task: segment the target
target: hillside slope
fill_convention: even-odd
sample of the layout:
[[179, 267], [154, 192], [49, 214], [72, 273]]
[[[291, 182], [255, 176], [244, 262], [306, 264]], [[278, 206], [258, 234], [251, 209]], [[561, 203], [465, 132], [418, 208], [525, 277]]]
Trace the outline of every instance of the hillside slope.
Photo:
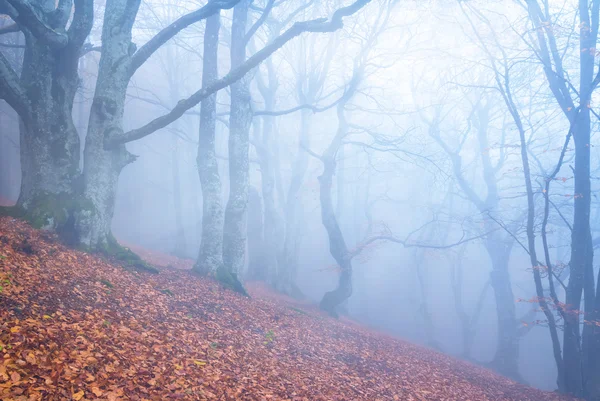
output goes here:
[[301, 309], [256, 289], [249, 300], [222, 288], [212, 281], [193, 277], [187, 271], [165, 268], [157, 275], [129, 272], [98, 257], [70, 250], [56, 243], [53, 237], [12, 218], [0, 218], [0, 389], [0, 399], [5, 400], [305, 400], [564, 400], [568, 398], [519, 385], [483, 369], [432, 351], [362, 329], [356, 325], [327, 318], [310, 308]]

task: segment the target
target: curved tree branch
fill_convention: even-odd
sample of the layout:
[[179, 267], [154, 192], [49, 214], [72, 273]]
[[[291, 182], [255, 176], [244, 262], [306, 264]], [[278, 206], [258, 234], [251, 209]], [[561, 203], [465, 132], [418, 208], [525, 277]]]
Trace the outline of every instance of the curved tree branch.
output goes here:
[[105, 137], [106, 144], [108, 148], [143, 138], [168, 125], [178, 119], [188, 110], [195, 106], [207, 97], [241, 79], [244, 75], [257, 66], [263, 61], [274, 53], [289, 41], [305, 32], [333, 32], [343, 27], [343, 18], [353, 14], [365, 6], [371, 0], [357, 0], [353, 4], [336, 10], [330, 20], [323, 18], [296, 23], [282, 34], [252, 56], [239, 66], [220, 79], [199, 90], [187, 98], [182, 100], [168, 113], [153, 120], [141, 127], [118, 135]]
[[131, 58], [130, 71], [130, 75], [134, 74], [140, 66], [144, 64], [152, 54], [156, 51], [165, 43], [181, 31], [191, 25], [197, 22], [207, 18], [213, 15], [220, 10], [229, 9], [235, 6], [241, 0], [211, 0], [206, 5], [195, 11], [184, 15], [160, 31], [138, 50]]
[[19, 13], [14, 18], [18, 24], [25, 27], [39, 40], [54, 48], [62, 48], [67, 45], [69, 39], [67, 34], [59, 32], [53, 29], [48, 23], [45, 16], [39, 14], [28, 0], [4, 0], [8, 3]]
[[24, 91], [19, 82], [19, 78], [4, 55], [0, 52], [0, 98], [4, 99], [19, 115], [24, 121], [28, 121], [31, 113], [30, 106]]

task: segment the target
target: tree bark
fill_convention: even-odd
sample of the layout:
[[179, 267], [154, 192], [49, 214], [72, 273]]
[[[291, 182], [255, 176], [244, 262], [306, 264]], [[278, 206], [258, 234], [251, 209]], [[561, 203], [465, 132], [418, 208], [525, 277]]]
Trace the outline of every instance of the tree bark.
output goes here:
[[105, 136], [121, 131], [127, 87], [130, 76], [129, 61], [136, 48], [132, 41], [131, 29], [139, 6], [139, 1], [115, 0], [107, 0], [102, 36], [103, 45], [94, 97], [92, 104], [84, 152], [83, 195], [88, 204], [76, 211], [76, 230], [79, 244], [92, 251], [110, 251], [116, 243], [111, 233], [111, 226], [118, 183], [119, 174], [126, 165], [134, 161], [135, 157], [126, 150], [125, 145], [119, 145], [105, 150]]
[[[36, 226], [58, 231], [64, 239], [72, 240], [73, 229], [70, 209], [80, 201], [75, 184], [79, 175], [80, 145], [79, 136], [72, 118], [73, 104], [79, 83], [78, 66], [81, 48], [91, 29], [93, 17], [85, 2], [76, 7], [72, 26], [62, 38], [60, 45], [50, 40], [56, 31], [49, 30], [40, 32], [33, 28], [34, 21], [21, 21], [20, 26], [25, 38], [25, 49], [21, 73], [20, 83], [26, 103], [26, 109], [12, 102], [11, 106], [18, 112], [21, 118], [20, 131], [20, 149], [22, 173], [21, 190], [17, 203], [25, 212], [25, 216]], [[64, 10], [55, 12], [57, 31], [63, 28], [66, 23]], [[47, 11], [40, 11], [37, 17], [44, 21], [50, 18]]]
[[[193, 267], [196, 272], [203, 275], [212, 275], [223, 265], [222, 253], [223, 247], [223, 230], [224, 218], [221, 197], [222, 188], [215, 148], [216, 122], [216, 108], [217, 92], [201, 101], [200, 127], [197, 160], [197, 167], [202, 189], [203, 205], [201, 242], [197, 261]], [[218, 13], [207, 19], [204, 40], [204, 48], [202, 86], [204, 87], [218, 78], [218, 47], [220, 24], [220, 14]]]
[[[246, 236], [246, 220], [248, 196], [249, 168], [249, 133], [253, 116], [249, 86], [249, 77], [246, 75], [231, 85], [230, 131], [229, 140], [229, 175], [230, 187], [228, 203], [225, 210], [223, 244], [223, 262], [227, 273], [237, 286], [239, 284], [239, 276], [245, 264]], [[250, 0], [243, 0], [234, 7], [232, 26], [231, 59], [232, 70], [244, 63], [246, 56], [246, 30]]]

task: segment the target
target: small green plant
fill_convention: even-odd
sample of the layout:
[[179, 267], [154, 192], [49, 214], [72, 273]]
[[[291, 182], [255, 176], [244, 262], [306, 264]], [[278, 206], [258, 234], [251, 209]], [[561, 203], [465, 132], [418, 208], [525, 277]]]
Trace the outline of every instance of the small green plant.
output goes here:
[[217, 342], [212, 342], [208, 345], [213, 349], [217, 349], [219, 345]]
[[8, 258], [4, 255], [0, 255], [0, 260], [4, 260]]
[[106, 320], [103, 321], [103, 326], [108, 327], [111, 325], [110, 321]]
[[301, 309], [294, 307], [288, 307], [292, 310], [298, 313], [305, 315], [310, 315], [307, 312]]
[[265, 333], [265, 337], [266, 341], [263, 343], [266, 345], [274, 341], [274, 334], [273, 330], [269, 330], [269, 331]]
[[109, 281], [105, 279], [101, 279], [100, 282], [104, 285], [109, 288], [114, 288], [114, 285]]
[[[9, 279], [5, 278], [0, 280], [0, 293], [3, 293], [5, 287], [9, 286], [11, 283], [11, 281]], [[10, 278], [10, 275], [9, 276]]]
[[161, 290], [160, 291], [160, 292], [169, 296], [174, 296], [174, 293], [168, 289], [163, 289]]

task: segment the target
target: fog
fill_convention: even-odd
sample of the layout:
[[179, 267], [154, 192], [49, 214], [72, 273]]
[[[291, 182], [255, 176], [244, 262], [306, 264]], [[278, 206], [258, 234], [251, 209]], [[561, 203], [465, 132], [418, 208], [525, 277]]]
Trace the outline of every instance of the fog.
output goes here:
[[[243, 76], [250, 106], [247, 197], [243, 214], [243, 266], [237, 273], [242, 282], [263, 280], [276, 290], [315, 304], [341, 284], [340, 277], [348, 268], [337, 261], [333, 249], [340, 243], [324, 221], [335, 222], [347, 249], [351, 295], [335, 306], [336, 311], [371, 328], [487, 366], [540, 389], [557, 389], [557, 367], [548, 325], [554, 325], [563, 344], [563, 317], [561, 311], [570, 277], [568, 264], [571, 259], [574, 216], [577, 144], [562, 145], [573, 130], [568, 115], [572, 108], [588, 115], [592, 140], [588, 144], [591, 205], [588, 216], [593, 240], [598, 234], [598, 150], [594, 147], [598, 121], [593, 99], [580, 105], [581, 76], [579, 1], [541, 1], [541, 18], [527, 1], [373, 1], [344, 18], [343, 27], [332, 32], [307, 32], [295, 37]], [[120, 171], [111, 224], [112, 234], [122, 245], [134, 245], [196, 261], [203, 241], [203, 188], [199, 179], [200, 104], [186, 110], [180, 118], [151, 134], [126, 144], [126, 149], [138, 158]], [[164, 114], [203, 87], [203, 77], [206, 21], [199, 21], [159, 47], [135, 73], [127, 85], [121, 132], [133, 130]], [[257, 0], [249, 8], [245, 32], [261, 20], [247, 42], [245, 59], [269, 44], [295, 22], [327, 17], [350, 2], [289, 0], [272, 2]], [[14, 203], [21, 199], [20, 135], [17, 113], [7, 101], [0, 102], [0, 198]], [[79, 79], [71, 116], [80, 139], [79, 167], [84, 171], [86, 142], [104, 49], [86, 52], [78, 61]], [[220, 180], [220, 202], [224, 210], [230, 196], [230, 168], [236, 153], [230, 149], [230, 131], [240, 114], [230, 114], [237, 89], [228, 85], [217, 92], [214, 147]], [[131, 34], [138, 49], [164, 27], [199, 7], [195, 1], [142, 1]], [[219, 79], [236, 66], [231, 61], [233, 9], [222, 10], [217, 62]], [[1, 53], [19, 72], [23, 63], [23, 36], [18, 32], [1, 35]], [[548, 270], [531, 264], [527, 221], [533, 204], [533, 235], [537, 258], [546, 265], [545, 250], [557, 271], [548, 280]], [[102, 19], [111, 2], [96, 1], [93, 26], [85, 42], [101, 47]], [[547, 312], [556, 319], [551, 324], [538, 301], [534, 271], [540, 271]], [[527, 171], [532, 183], [530, 204], [524, 174], [523, 153], [529, 157]], [[544, 186], [558, 162], [560, 171], [551, 178], [550, 197]], [[549, 283], [555, 284], [558, 302], [552, 303]], [[567, 95], [575, 99], [575, 107], [561, 104]], [[330, 195], [332, 214], [327, 214], [326, 192]], [[332, 169], [331, 186], [322, 178]], [[594, 262], [590, 284], [599, 272]]]

